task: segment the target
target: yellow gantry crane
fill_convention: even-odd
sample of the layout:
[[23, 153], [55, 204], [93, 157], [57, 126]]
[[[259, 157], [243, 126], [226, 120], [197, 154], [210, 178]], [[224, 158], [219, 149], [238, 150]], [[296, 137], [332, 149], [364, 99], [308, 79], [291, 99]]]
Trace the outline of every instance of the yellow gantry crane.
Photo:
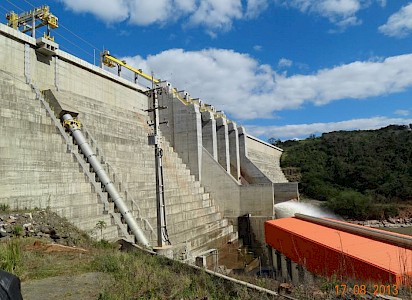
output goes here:
[[58, 18], [50, 12], [49, 6], [42, 6], [32, 10], [28, 12], [24, 12], [19, 15], [12, 11], [5, 16], [8, 21], [8, 26], [20, 31], [24, 33], [30, 31], [31, 31], [31, 36], [35, 38], [35, 30], [43, 26], [47, 26], [46, 32], [43, 37], [54, 42], [54, 38], [50, 36], [50, 30], [58, 27]]
[[[133, 72], [134, 74], [134, 82], [137, 83], [138, 79], [139, 75], [140, 76], [153, 83], [153, 84], [157, 84], [161, 82], [161, 80], [160, 79], [156, 79], [150, 75], [147, 74], [142, 71], [142, 69], [137, 69], [127, 64], [125, 60], [121, 60], [116, 58], [117, 57], [112, 56], [108, 50], [104, 50], [101, 54], [101, 68], [103, 64], [104, 65], [112, 68], [117, 66], [118, 74], [119, 77], [121, 73], [121, 68], [123, 67]], [[176, 88], [173, 88], [172, 92], [175, 95], [183, 102], [187, 104], [188, 103], [190, 103], [192, 99], [187, 99], [180, 96]]]
[[[101, 54], [101, 67], [104, 65], [112, 68], [117, 66], [118, 76], [122, 75], [121, 74], [121, 68], [123, 67], [133, 72], [134, 74], [134, 82], [137, 83], [139, 75], [154, 84], [158, 84], [162, 80], [153, 78], [152, 76], [144, 73], [141, 69], [137, 69], [127, 64], [125, 60], [121, 60], [111, 55], [108, 50], [104, 50]], [[204, 103], [199, 99], [194, 99], [187, 96], [186, 95], [182, 96], [175, 87], [174, 89], [173, 87], [172, 92], [182, 103], [189, 104], [197, 100], [201, 111], [208, 111], [212, 112], [216, 116], [220, 116], [218, 117], [224, 116], [224, 112], [217, 112], [211, 105]]]
[[141, 69], [138, 69], [134, 68], [127, 64], [125, 60], [120, 60], [113, 56], [112, 56], [108, 50], [104, 50], [101, 54], [101, 64], [112, 68], [117, 66], [118, 70], [118, 76], [120, 76], [121, 71], [121, 67], [123, 67], [133, 72], [134, 74], [134, 79], [135, 83], [136, 83], [138, 79], [138, 75], [156, 84], [160, 82], [160, 80], [156, 79], [149, 75], [144, 73]]

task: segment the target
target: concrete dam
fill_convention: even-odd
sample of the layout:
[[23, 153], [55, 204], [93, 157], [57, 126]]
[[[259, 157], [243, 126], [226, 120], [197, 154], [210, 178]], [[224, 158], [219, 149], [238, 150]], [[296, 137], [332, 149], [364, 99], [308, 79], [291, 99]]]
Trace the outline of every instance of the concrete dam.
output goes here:
[[[49, 208], [84, 230], [90, 231], [102, 220], [108, 225], [102, 232], [105, 239], [125, 238], [140, 243], [138, 231], [144, 236], [151, 247], [158, 245], [158, 227], [163, 225], [167, 232], [169, 247], [174, 258], [190, 261], [212, 249], [217, 249], [238, 239], [238, 218], [245, 215], [250, 216], [253, 235], [264, 244], [263, 222], [274, 217], [274, 204], [298, 197], [297, 184], [287, 181], [279, 165], [282, 150], [248, 134], [245, 128], [228, 119], [224, 113], [198, 99], [191, 98], [189, 92], [174, 87], [167, 81], [156, 82], [158, 106], [164, 107], [159, 112], [159, 129], [162, 163], [165, 224], [158, 224], [157, 213], [158, 209], [157, 198], [155, 150], [148, 140], [152, 137], [154, 116], [152, 105], [151, 88], [139, 83], [132, 82], [59, 49], [59, 44], [43, 38], [37, 39], [0, 23], [0, 128], [1, 134], [0, 163], [1, 167], [0, 202], [14, 209]], [[72, 136], [77, 129], [85, 139], [81, 143]], [[75, 117], [75, 122], [62, 120], [63, 115]], [[84, 142], [89, 146], [87, 152], [82, 146]], [[101, 179], [100, 171], [107, 175]]]

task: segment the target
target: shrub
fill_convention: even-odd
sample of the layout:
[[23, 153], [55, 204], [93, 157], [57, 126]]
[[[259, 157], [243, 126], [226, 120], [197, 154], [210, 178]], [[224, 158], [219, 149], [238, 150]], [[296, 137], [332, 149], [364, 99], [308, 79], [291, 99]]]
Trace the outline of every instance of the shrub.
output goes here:
[[0, 211], [5, 212], [9, 211], [10, 207], [8, 204], [0, 203]]
[[20, 225], [15, 225], [13, 229], [13, 233], [14, 235], [19, 237], [23, 235], [23, 231], [24, 231], [23, 227]]
[[349, 218], [360, 219], [366, 219], [369, 215], [371, 207], [371, 198], [353, 190], [345, 190], [340, 192], [334, 197], [327, 202], [326, 206], [331, 209], [336, 213], [340, 215], [345, 216]]

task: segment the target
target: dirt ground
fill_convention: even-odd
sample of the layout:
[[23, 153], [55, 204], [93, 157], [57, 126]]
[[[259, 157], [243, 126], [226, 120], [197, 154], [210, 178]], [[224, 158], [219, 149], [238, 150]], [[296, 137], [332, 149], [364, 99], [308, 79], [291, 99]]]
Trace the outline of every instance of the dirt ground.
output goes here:
[[87, 273], [73, 276], [62, 276], [47, 278], [39, 280], [34, 280], [26, 282], [22, 282], [22, 291], [23, 299], [28, 300], [53, 300], [57, 299], [62, 300], [97, 300], [104, 284], [107, 282], [107, 275], [102, 273]]

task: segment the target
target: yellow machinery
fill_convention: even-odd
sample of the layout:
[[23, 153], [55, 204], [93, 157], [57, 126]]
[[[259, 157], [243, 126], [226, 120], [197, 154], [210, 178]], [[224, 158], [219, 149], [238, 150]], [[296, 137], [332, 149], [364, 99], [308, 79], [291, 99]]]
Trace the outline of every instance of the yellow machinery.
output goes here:
[[111, 55], [110, 54], [108, 50], [104, 50], [101, 54], [101, 63], [109, 67], [113, 67], [117, 66], [118, 68], [118, 74], [120, 77], [121, 67], [123, 67], [133, 72], [135, 76], [134, 81], [135, 79], [135, 83], [137, 82], [138, 76], [140, 76], [156, 84], [160, 82], [160, 80], [156, 79], [151, 76], [144, 73], [143, 73], [141, 69], [136, 69], [130, 66], [123, 59], [123, 61], [118, 59]]
[[[121, 73], [121, 66], [133, 72], [134, 74], [134, 82], [136, 83], [139, 76], [140, 76], [153, 83], [153, 84], [157, 84], [161, 82], [161, 79], [156, 79], [149, 75], [144, 73], [141, 69], [134, 68], [127, 64], [125, 60], [120, 60], [110, 54], [109, 50], [104, 50], [101, 54], [101, 64], [112, 68], [117, 66], [118, 72], [119, 77]], [[187, 105], [194, 101], [198, 100], [201, 111], [208, 111], [212, 112], [216, 116], [220, 116], [218, 117], [224, 116], [224, 113], [216, 112], [212, 106], [202, 102], [200, 99], [194, 99], [187, 96], [183, 96], [178, 92], [176, 88], [172, 88], [172, 93], [182, 102]]]
[[[125, 60], [120, 60], [110, 54], [108, 50], [104, 50], [101, 54], [101, 64], [112, 68], [117, 66], [118, 70], [118, 76], [120, 76], [121, 71], [121, 67], [124, 67], [134, 73], [134, 82], [136, 83], [138, 79], [139, 75], [140, 76], [151, 82], [153, 82], [153, 84], [157, 84], [161, 82], [161, 80], [160, 79], [156, 79], [149, 75], [144, 73], [141, 69], [138, 69], [134, 68], [127, 64]], [[187, 104], [191, 102], [192, 99], [189, 99], [183, 98], [179, 95], [178, 91], [174, 88], [172, 91], [181, 101]]]
[[[8, 21], [8, 26], [20, 31], [24, 33], [30, 31], [31, 31], [31, 36], [35, 38], [35, 30], [40, 27], [47, 26], [47, 30], [43, 37], [54, 42], [54, 38], [50, 37], [50, 30], [58, 27], [58, 18], [51, 13], [50, 12], [49, 6], [43, 6], [28, 12], [24, 12], [19, 15], [12, 11], [5, 16]], [[41, 22], [36, 22], [39, 20]]]

